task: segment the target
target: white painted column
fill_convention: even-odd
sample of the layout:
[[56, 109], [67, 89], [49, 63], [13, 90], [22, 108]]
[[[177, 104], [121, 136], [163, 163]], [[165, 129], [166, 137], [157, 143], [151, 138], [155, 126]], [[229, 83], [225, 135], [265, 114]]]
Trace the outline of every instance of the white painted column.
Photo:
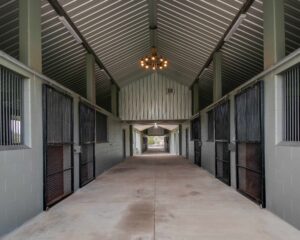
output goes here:
[[216, 52], [213, 57], [213, 102], [217, 101], [218, 100], [222, 97], [222, 65], [223, 59], [222, 52]]
[[193, 100], [192, 98], [193, 105], [192, 114], [194, 114], [198, 113], [200, 109], [199, 108], [199, 86], [198, 82], [195, 82], [192, 87], [192, 91], [193, 95], [192, 93]]
[[86, 53], [86, 83], [87, 99], [93, 103], [95, 104], [96, 102], [96, 85], [95, 66], [95, 59], [93, 55], [88, 53], [87, 55]]
[[38, 72], [42, 72], [42, 62], [41, 39], [41, 0], [19, 0], [19, 33], [20, 61], [27, 65]]
[[285, 56], [285, 37], [284, 14], [284, 0], [263, 0], [264, 20], [264, 65], [265, 69], [266, 69], [275, 64]]
[[118, 114], [118, 106], [117, 108], [118, 104], [118, 98], [117, 93], [118, 95], [118, 89], [116, 85], [117, 84], [112, 84], [111, 87], [111, 112], [115, 115], [117, 116]]

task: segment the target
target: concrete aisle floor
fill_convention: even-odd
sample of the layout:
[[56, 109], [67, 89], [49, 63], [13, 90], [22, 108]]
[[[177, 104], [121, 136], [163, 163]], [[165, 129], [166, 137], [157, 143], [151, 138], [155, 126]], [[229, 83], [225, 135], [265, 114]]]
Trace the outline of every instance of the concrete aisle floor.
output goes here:
[[163, 154], [155, 156], [149, 155], [130, 158], [99, 177], [94, 181], [48, 211], [41, 214], [8, 235], [4, 239], [20, 239], [24, 240], [33, 239], [67, 239], [116, 240], [171, 240], [175, 239], [180, 240], [230, 240], [287, 240], [300, 239], [300, 232], [271, 213], [260, 208], [231, 188], [225, 185], [206, 172], [182, 158]]

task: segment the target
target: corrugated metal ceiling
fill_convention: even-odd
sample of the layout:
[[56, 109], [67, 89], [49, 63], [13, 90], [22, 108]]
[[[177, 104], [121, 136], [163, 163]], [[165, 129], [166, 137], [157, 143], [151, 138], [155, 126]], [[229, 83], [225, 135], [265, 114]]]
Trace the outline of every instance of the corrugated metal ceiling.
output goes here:
[[204, 64], [211, 53], [242, 6], [245, 1], [232, 1], [229, 5], [227, 1], [219, 1], [215, 0], [209, 1], [197, 1], [193, 0], [183, 1], [176, 0], [172, 1], [162, 0], [158, 2], [157, 12], [158, 32], [158, 50], [170, 60], [170, 67], [165, 71], [172, 73], [180, 79], [184, 79], [184, 82], [189, 85], [193, 82], [197, 74]]
[[[150, 52], [149, 13], [149, 0], [132, 1], [76, 0], [58, 0], [113, 77], [121, 86], [140, 78], [150, 73], [139, 68], [138, 60]], [[228, 1], [222, 0], [203, 1], [189, 0], [158, 0], [157, 7], [157, 45], [159, 53], [163, 54], [170, 61], [169, 68], [164, 71], [168, 77], [190, 86], [193, 81], [233, 19], [245, 2], [245, 0]], [[46, 0], [41, 0], [42, 6], [42, 35], [43, 73], [84, 96], [85, 96], [85, 49], [79, 44], [74, 39], [59, 20], [58, 16]], [[224, 56], [223, 81], [223, 93], [226, 93], [255, 75], [263, 69], [263, 19], [262, 0], [256, 0], [249, 10], [246, 18], [230, 40], [224, 44], [221, 50]], [[19, 35], [18, 0], [0, 0], [0, 49], [17, 58], [19, 57]], [[286, 52], [288, 54], [300, 47], [300, 0], [285, 0]], [[200, 76], [199, 85], [200, 93], [202, 100], [201, 107], [212, 101], [212, 67]], [[97, 98], [104, 97], [109, 98], [111, 81], [100, 69], [96, 67], [97, 85]]]
[[19, 15], [18, 0], [0, 0], [0, 50], [1, 50], [12, 56], [17, 59], [19, 58], [19, 19], [18, 17]]
[[149, 52], [150, 45], [149, 36], [149, 23], [148, 4], [146, 0], [134, 1], [97, 1], [93, 0], [89, 1], [81, 0], [59, 0], [59, 2], [90, 45], [117, 82], [120, 84], [129, 77], [134, 75], [141, 71], [137, 62], [141, 57]]
[[285, 24], [286, 44], [286, 54], [288, 54], [292, 52], [300, 47], [300, 1], [298, 0], [285, 0]]
[[[256, 0], [249, 9], [246, 17], [235, 32], [228, 42], [225, 42], [223, 46], [220, 50], [223, 54], [223, 59], [222, 78], [223, 80], [222, 91], [224, 95], [239, 85], [245, 82], [263, 70], [263, 6], [261, 0]], [[209, 67], [199, 78], [200, 104], [201, 109], [213, 102], [212, 85], [213, 87], [213, 63], [212, 61]]]
[[204, 109], [203, 108], [211, 103], [212, 103], [213, 99], [213, 80], [212, 82], [213, 76], [213, 66], [212, 62], [209, 66], [201, 75], [198, 82], [199, 86], [199, 101], [200, 101], [199, 105], [200, 109]]
[[43, 73], [53, 79], [63, 84], [83, 96], [86, 96], [86, 82], [85, 77], [86, 73], [85, 68], [85, 50], [81, 44], [77, 43], [73, 36], [69, 32], [58, 18], [57, 14], [47, 0], [42, 0], [41, 12], [42, 16], [42, 49]]
[[262, 0], [256, 0], [249, 9], [246, 17], [229, 41], [225, 43], [221, 50], [223, 53], [223, 90], [223, 94], [225, 94], [232, 90], [236, 87], [245, 82], [263, 70], [263, 5]]

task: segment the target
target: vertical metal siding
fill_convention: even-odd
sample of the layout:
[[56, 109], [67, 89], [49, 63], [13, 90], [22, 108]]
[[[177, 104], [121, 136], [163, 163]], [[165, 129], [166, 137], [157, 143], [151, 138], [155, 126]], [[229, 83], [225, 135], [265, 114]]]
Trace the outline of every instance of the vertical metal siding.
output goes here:
[[[141, 79], [121, 88], [120, 95], [120, 117], [124, 120], [159, 120], [182, 119], [188, 119], [191, 114], [190, 110], [191, 98], [190, 100], [191, 94], [187, 86], [183, 85], [172, 80], [159, 73], [152, 73]], [[167, 88], [172, 88], [175, 93], [167, 93]]]

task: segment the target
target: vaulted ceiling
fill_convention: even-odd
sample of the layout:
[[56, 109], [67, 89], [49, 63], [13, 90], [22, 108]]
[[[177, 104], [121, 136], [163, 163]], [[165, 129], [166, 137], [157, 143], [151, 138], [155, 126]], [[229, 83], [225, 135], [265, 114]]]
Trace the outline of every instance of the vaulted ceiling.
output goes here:
[[[170, 65], [165, 71], [170, 77], [187, 85], [191, 84], [213, 50], [226, 31], [246, 0], [236, 0], [229, 4], [228, 1], [196, 1], [164, 0], [114, 1], [58, 0], [61, 5], [99, 57], [117, 82], [122, 86], [129, 81], [148, 73], [139, 67], [138, 62], [139, 59], [150, 52], [150, 32], [149, 27], [151, 19], [155, 15], [157, 27], [157, 46], [159, 53], [169, 59]], [[155, 10], [150, 9], [151, 6], [150, 1], [155, 4]]]
[[[169, 66], [164, 72], [171, 78], [189, 86], [195, 81], [199, 81], [199, 88], [202, 108], [212, 101], [212, 62], [206, 71], [198, 77], [200, 70], [204, 68], [205, 64], [238, 13], [249, 0], [182, 0], [69, 0], [41, 0], [42, 6], [42, 37], [43, 73], [84, 96], [85, 96], [85, 58], [86, 50], [83, 45], [79, 44], [59, 20], [59, 14], [53, 8], [50, 2], [57, 2], [69, 17], [106, 69], [107, 73], [96, 63], [97, 93], [99, 99], [109, 97], [111, 80], [122, 86], [149, 73], [138, 66], [139, 59], [150, 52], [150, 34], [149, 25], [154, 18], [157, 28], [156, 40], [158, 52], [169, 60]], [[247, 12], [247, 16], [229, 41], [224, 43], [221, 48], [224, 57], [223, 80], [223, 93], [226, 93], [263, 70], [263, 0], [254, 0]], [[0, 49], [18, 58], [18, 0], [0, 0]], [[285, 0], [286, 50], [287, 54], [300, 47], [300, 0]]]

